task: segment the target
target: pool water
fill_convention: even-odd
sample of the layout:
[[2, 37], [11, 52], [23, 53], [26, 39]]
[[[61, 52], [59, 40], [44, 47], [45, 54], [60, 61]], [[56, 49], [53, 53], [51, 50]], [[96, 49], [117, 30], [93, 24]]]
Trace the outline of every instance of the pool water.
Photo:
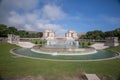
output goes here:
[[13, 49], [12, 51], [14, 54], [21, 55], [25, 57], [29, 57], [39, 59], [43, 59], [58, 60], [74, 60], [72, 61], [77, 60], [92, 60], [107, 59], [112, 58], [118, 56], [118, 54], [114, 52], [105, 50], [98, 50], [95, 54], [81, 55], [54, 55], [39, 53], [31, 51], [31, 49], [27, 48], [19, 48], [17, 49]]

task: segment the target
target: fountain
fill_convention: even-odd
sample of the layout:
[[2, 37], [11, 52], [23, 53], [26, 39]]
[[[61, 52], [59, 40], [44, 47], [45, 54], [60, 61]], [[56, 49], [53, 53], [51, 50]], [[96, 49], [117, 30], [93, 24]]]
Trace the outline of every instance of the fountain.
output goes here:
[[78, 39], [77, 33], [75, 31], [71, 30], [70, 30], [66, 33], [65, 37], [54, 37], [55, 33], [50, 30], [47, 30], [44, 34], [45, 39], [47, 40], [46, 44], [41, 47], [39, 47], [39, 45], [36, 46], [31, 49], [31, 51], [37, 52], [41, 53], [41, 52], [45, 54], [49, 54], [54, 55], [52, 54], [59, 55], [81, 55], [92, 54], [98, 52], [93, 48], [83, 48], [79, 46], [79, 43], [77, 39]]
[[44, 39], [47, 40], [46, 44], [41, 46], [42, 45], [37, 45], [32, 48], [26, 48], [28, 49], [23, 48], [19, 49], [13, 49], [11, 52], [16, 55], [19, 55], [25, 57], [40, 59], [55, 60], [71, 60], [69, 61], [74, 60], [74, 61], [83, 60], [101, 60], [114, 58], [119, 55], [118, 54], [118, 53], [113, 52], [104, 50], [95, 50], [95, 49], [91, 47], [83, 48], [80, 46], [78, 41], [77, 40], [77, 33], [73, 31], [71, 31], [71, 30], [66, 33], [65, 37], [59, 38], [61, 37], [55, 37], [55, 33], [50, 30], [46, 30], [44, 33]]
[[84, 48], [80, 47], [78, 41], [67, 41], [63, 39], [64, 40], [55, 39], [57, 40], [51, 40], [53, 41], [48, 40], [46, 44], [44, 46], [40, 47], [39, 45], [35, 46], [31, 49], [31, 51], [36, 52], [42, 53], [45, 54], [49, 54], [54, 55], [52, 54], [59, 55], [84, 55], [96, 53], [97, 51], [93, 48], [87, 47], [89, 48]]

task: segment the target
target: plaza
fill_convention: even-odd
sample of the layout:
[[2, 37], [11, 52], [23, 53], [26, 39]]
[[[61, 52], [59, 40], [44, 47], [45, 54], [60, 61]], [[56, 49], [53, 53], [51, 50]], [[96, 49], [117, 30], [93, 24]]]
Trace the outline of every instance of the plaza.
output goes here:
[[120, 0], [51, 0], [0, 0], [0, 80], [120, 80]]

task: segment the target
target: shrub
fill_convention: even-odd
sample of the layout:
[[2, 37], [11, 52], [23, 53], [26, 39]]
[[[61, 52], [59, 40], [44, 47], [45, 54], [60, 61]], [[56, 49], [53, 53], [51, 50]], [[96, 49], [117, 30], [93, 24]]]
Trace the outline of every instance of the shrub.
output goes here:
[[90, 44], [92, 43], [88, 42], [88, 46], [92, 45]]
[[35, 44], [38, 44], [37, 40], [36, 42], [35, 40]]
[[44, 42], [42, 41], [38, 42], [41, 44]]
[[85, 43], [83, 41], [82, 43], [82, 47], [85, 47]]

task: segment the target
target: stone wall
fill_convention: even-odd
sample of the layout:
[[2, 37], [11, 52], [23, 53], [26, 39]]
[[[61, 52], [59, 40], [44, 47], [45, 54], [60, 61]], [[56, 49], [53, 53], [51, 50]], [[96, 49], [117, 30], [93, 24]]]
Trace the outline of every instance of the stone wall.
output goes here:
[[8, 42], [12, 44], [18, 44], [18, 43], [20, 39], [20, 37], [16, 35], [12, 34], [8, 34]]
[[109, 37], [105, 39], [107, 40], [106, 41], [104, 45], [107, 46], [118, 46], [119, 45], [118, 38], [119, 37]]

